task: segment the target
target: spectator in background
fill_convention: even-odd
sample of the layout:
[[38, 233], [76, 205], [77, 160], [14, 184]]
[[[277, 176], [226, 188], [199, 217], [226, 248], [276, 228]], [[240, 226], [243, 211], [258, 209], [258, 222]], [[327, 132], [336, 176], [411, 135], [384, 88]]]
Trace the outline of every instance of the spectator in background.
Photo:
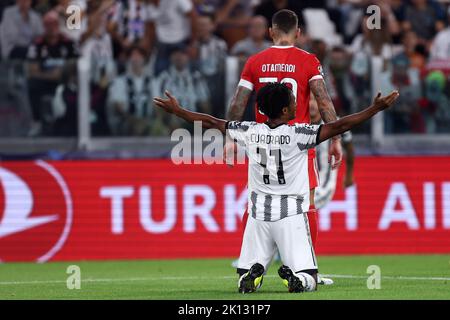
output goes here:
[[[358, 84], [358, 88], [354, 91], [359, 95], [363, 94], [370, 97], [372, 94], [370, 91], [371, 71], [372, 67], [371, 65], [374, 58], [378, 59], [381, 58], [383, 64], [382, 69], [386, 70], [390, 61], [394, 55], [392, 47], [392, 39], [390, 33], [384, 31], [384, 27], [386, 22], [382, 17], [381, 22], [381, 28], [370, 30], [367, 26], [367, 16], [362, 21], [362, 27], [363, 33], [355, 37], [349, 49], [353, 56], [352, 58], [351, 71], [357, 80]], [[359, 105], [364, 105], [366, 101], [360, 101]]]
[[78, 132], [78, 75], [76, 62], [72, 61], [67, 63], [64, 68], [62, 76], [62, 84], [57, 86], [55, 95], [52, 101], [53, 116], [55, 120], [53, 128], [53, 134], [57, 136], [76, 136]]
[[102, 0], [91, 0], [88, 4], [87, 11], [88, 21], [87, 30], [81, 37], [81, 50], [82, 56], [86, 58], [89, 64], [89, 68], [91, 75], [91, 97], [93, 100], [91, 117], [92, 123], [92, 131], [93, 135], [109, 135], [109, 128], [106, 113], [106, 102], [108, 86], [112, 81], [116, 74], [116, 68], [113, 53], [112, 42], [111, 37], [106, 29], [107, 25], [108, 10], [114, 5], [114, 0], [100, 1]]
[[[189, 56], [186, 49], [179, 48], [171, 53], [171, 65], [169, 69], [162, 72], [157, 80], [156, 89], [156, 96], [163, 96], [166, 90], [170, 91], [180, 102], [186, 108], [191, 108], [191, 111], [196, 111], [206, 113], [211, 113], [210, 102], [210, 95], [207, 84], [201, 74], [197, 71], [191, 71], [189, 67]], [[169, 123], [167, 130], [171, 131], [179, 127], [186, 126], [185, 122], [180, 120], [175, 117], [164, 117], [164, 122]]]
[[157, 41], [157, 54], [155, 64], [155, 74], [157, 75], [168, 68], [170, 63], [169, 58], [172, 52], [181, 46], [185, 46], [189, 44], [191, 38], [196, 39], [195, 29], [197, 25], [197, 16], [191, 0], [153, 0], [153, 4], [149, 7], [150, 19], [154, 21]]
[[0, 1], [0, 19], [3, 15], [3, 13], [6, 8], [15, 4], [16, 0], [4, 0]]
[[390, 0], [388, 1], [387, 1], [392, 11], [396, 18], [399, 23], [402, 23], [405, 19], [406, 2], [403, 0]]
[[301, 1], [291, 0], [263, 0], [261, 4], [255, 7], [254, 11], [254, 15], [260, 15], [266, 18], [266, 21], [272, 22], [272, 16], [278, 11], [282, 9], [287, 9], [293, 11], [297, 14], [299, 21], [299, 27], [302, 28], [306, 25], [305, 24], [302, 12], [303, 6], [301, 5]]
[[402, 54], [392, 59], [391, 67], [389, 71], [381, 74], [381, 91], [385, 92], [392, 89], [399, 90], [402, 94], [402, 98], [397, 100], [395, 108], [386, 112], [385, 114], [386, 132], [391, 133], [405, 133], [413, 131], [418, 132], [422, 131], [423, 123], [418, 104], [418, 100], [421, 95], [421, 90], [420, 75], [417, 69], [410, 68], [410, 64], [408, 58]]
[[194, 43], [195, 52], [196, 54], [198, 67], [202, 74], [206, 76], [210, 76], [222, 71], [224, 67], [224, 60], [227, 54], [227, 45], [224, 40], [214, 35], [214, 24], [212, 16], [199, 16], [197, 23], [197, 31], [198, 35], [197, 39]]
[[414, 68], [420, 70], [424, 69], [426, 62], [426, 57], [424, 51], [424, 46], [420, 43], [418, 38], [416, 34], [412, 31], [407, 31], [402, 34], [401, 41], [403, 46], [402, 47], [403, 51], [398, 55], [404, 55], [409, 61], [410, 68]]
[[[58, 0], [58, 4], [51, 10], [53, 10], [58, 13], [59, 17], [59, 22], [61, 33], [67, 38], [75, 42], [79, 42], [80, 38], [87, 28], [87, 19], [86, 14], [87, 4], [87, 0]], [[67, 23], [69, 16], [66, 9], [70, 6], [77, 6], [81, 10], [80, 21], [80, 27], [78, 28], [70, 29], [67, 27]]]
[[56, 88], [62, 78], [62, 72], [66, 60], [73, 59], [78, 56], [78, 51], [75, 43], [62, 35], [59, 28], [58, 14], [54, 11], [50, 11], [43, 17], [44, 28], [44, 32], [43, 36], [39, 38], [30, 46], [28, 51], [29, 97], [33, 115], [34, 122], [30, 134], [33, 135], [40, 133], [42, 124], [41, 122], [43, 105], [46, 104], [45, 99], [49, 96], [53, 97]]
[[398, 37], [401, 31], [401, 28], [399, 23], [394, 12], [390, 3], [390, 1], [382, 0], [375, 0], [374, 3], [375, 4], [379, 6], [381, 10], [380, 11], [381, 16], [385, 19], [386, 23], [385, 24], [388, 29], [390, 34], [393, 39]]
[[197, 12], [202, 15], [213, 15], [214, 17], [215, 25], [221, 35], [226, 39], [228, 44], [234, 44], [239, 39], [245, 37], [245, 31], [250, 18], [253, 14], [252, 10], [254, 1], [250, 0], [194, 0], [195, 7]]
[[223, 116], [224, 112], [225, 94], [224, 90], [225, 74], [225, 61], [227, 54], [227, 45], [224, 40], [214, 35], [214, 24], [213, 17], [209, 15], [205, 15], [203, 16], [199, 16], [197, 23], [197, 41], [193, 44], [196, 68], [199, 70], [204, 77], [208, 86], [209, 90], [212, 94], [211, 101], [213, 108], [212, 112], [214, 116], [219, 117]]
[[446, 83], [446, 78], [443, 72], [438, 70], [430, 71], [425, 78], [424, 84], [425, 88], [424, 96], [419, 102], [425, 122], [426, 133], [446, 133], [450, 132], [450, 103], [449, 98], [445, 95]]
[[367, 26], [367, 21], [368, 17], [366, 16], [362, 21], [362, 28], [363, 32], [354, 39], [350, 47], [350, 52], [355, 55], [353, 57], [354, 62], [358, 62], [357, 60], [365, 59], [366, 60], [372, 56], [378, 56], [383, 58], [386, 63], [393, 57], [392, 44], [392, 37], [388, 28], [386, 28], [387, 21], [382, 18], [381, 21], [381, 28], [377, 29], [369, 30]]
[[246, 36], [249, 21], [253, 14], [253, 9], [252, 2], [248, 0], [215, 0], [217, 9], [215, 13], [215, 20], [217, 29], [219, 33], [231, 47], [233, 45], [239, 40]]
[[351, 59], [349, 55], [343, 47], [335, 47], [330, 50], [324, 40], [318, 39], [313, 39], [311, 47], [311, 53], [315, 54], [318, 59], [321, 63], [323, 70], [324, 78], [328, 93], [333, 102], [333, 104], [338, 115], [344, 115], [356, 112], [355, 111], [355, 102], [353, 101], [354, 93], [349, 72], [348, 73]]
[[449, 24], [446, 29], [441, 30], [436, 36], [433, 41], [431, 46], [430, 53], [431, 59], [435, 59], [450, 60], [450, 5], [447, 12], [448, 20]]
[[270, 47], [271, 43], [266, 38], [268, 27], [267, 19], [262, 16], [255, 16], [250, 20], [250, 24], [248, 33], [248, 37], [236, 43], [233, 47], [231, 51], [232, 55], [244, 57], [245, 59], [257, 53]]
[[34, 1], [33, 2], [33, 9], [42, 16], [49, 11], [56, 5], [58, 0], [36, 0]]
[[108, 31], [112, 36], [114, 48], [114, 56], [122, 60], [126, 58], [126, 54], [130, 48], [137, 45], [143, 48], [150, 48], [151, 40], [151, 34], [150, 17], [149, 4], [158, 0], [145, 1], [143, 0], [124, 0], [122, 1], [117, 1], [110, 13], [110, 19], [108, 27]]
[[437, 32], [443, 29], [445, 25], [445, 16], [440, 5], [434, 2], [426, 0], [411, 0], [411, 4], [407, 5], [405, 9], [405, 13], [403, 25], [403, 30], [406, 31], [411, 30], [415, 32], [421, 40], [426, 42], [431, 40]]
[[126, 74], [115, 79], [109, 88], [108, 93], [108, 118], [110, 127], [114, 135], [137, 136], [143, 136], [151, 134], [152, 124], [152, 119], [154, 115], [154, 111], [151, 104], [152, 98], [156, 95], [152, 90], [152, 77], [144, 72], [147, 61], [147, 51], [137, 46], [132, 46], [128, 52], [128, 66]]
[[381, 28], [377, 29], [369, 30], [367, 26], [367, 15], [362, 21], [361, 25], [363, 33], [355, 37], [349, 49], [352, 54], [352, 58], [350, 68], [352, 83], [355, 94], [353, 100], [357, 106], [366, 105], [370, 102], [374, 93], [371, 91], [379, 89], [374, 89], [373, 85], [374, 75], [383, 74], [389, 71], [388, 67], [393, 56], [392, 39], [389, 29], [385, 27], [387, 22], [382, 17], [381, 22]]
[[222, 0], [193, 0], [193, 4], [197, 13], [200, 15], [205, 16], [205, 15], [214, 16], [214, 19], [216, 14], [220, 9]]
[[111, 6], [114, 5], [114, 0], [100, 1], [102, 0], [91, 0], [89, 4], [87, 12], [88, 18], [88, 24], [86, 32], [80, 37], [82, 56], [88, 58], [93, 82], [100, 84], [101, 82], [105, 81], [109, 82], [115, 74], [115, 70], [112, 43], [111, 37], [107, 31], [107, 13]]
[[350, 61], [349, 55], [343, 47], [333, 47], [330, 52], [327, 64], [328, 71], [323, 71], [325, 74], [328, 72], [329, 83], [327, 86], [331, 97], [331, 92], [334, 92], [333, 104], [335, 107], [337, 113], [341, 116], [347, 115], [355, 112], [358, 107], [353, 98], [355, 95], [354, 89], [351, 83], [351, 78], [349, 73]]
[[0, 42], [3, 59], [25, 59], [27, 55], [28, 49], [36, 37], [42, 35], [43, 29], [41, 18], [35, 11], [31, 9], [31, 0], [16, 0], [16, 5], [6, 8], [3, 13], [3, 16], [0, 27]]

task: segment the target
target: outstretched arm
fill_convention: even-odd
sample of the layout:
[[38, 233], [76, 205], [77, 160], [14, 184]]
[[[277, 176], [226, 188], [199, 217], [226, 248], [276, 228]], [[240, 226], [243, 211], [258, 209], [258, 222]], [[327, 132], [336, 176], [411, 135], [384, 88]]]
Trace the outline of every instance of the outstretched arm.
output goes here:
[[322, 125], [319, 135], [317, 139], [317, 144], [330, 138], [337, 135], [341, 134], [346, 131], [359, 124], [369, 119], [379, 112], [391, 106], [395, 101], [399, 95], [398, 91], [392, 91], [388, 96], [382, 97], [379, 92], [372, 105], [360, 112], [340, 118], [339, 120]]
[[208, 128], [212, 128], [220, 130], [224, 135], [226, 131], [226, 120], [216, 118], [207, 114], [200, 113], [194, 112], [189, 111], [181, 107], [175, 97], [173, 97], [171, 93], [167, 91], [164, 92], [169, 99], [165, 99], [156, 97], [153, 100], [155, 104], [160, 107], [165, 111], [185, 120], [189, 122], [200, 121], [203, 127]]

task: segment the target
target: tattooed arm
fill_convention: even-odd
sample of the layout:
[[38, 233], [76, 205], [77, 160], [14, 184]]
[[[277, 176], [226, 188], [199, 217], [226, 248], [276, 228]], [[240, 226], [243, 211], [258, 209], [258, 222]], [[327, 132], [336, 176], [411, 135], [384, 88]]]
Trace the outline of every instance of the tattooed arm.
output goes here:
[[309, 86], [310, 84], [310, 90], [313, 94], [317, 102], [319, 111], [322, 118], [325, 123], [337, 120], [337, 116], [333, 104], [325, 86], [325, 82], [321, 79], [320, 79], [310, 81]]
[[[232, 99], [230, 107], [226, 118], [231, 121], [241, 121], [247, 105], [249, 99], [252, 92], [251, 90], [247, 88], [242, 86], [238, 86], [236, 90], [235, 94]], [[228, 141], [225, 143], [223, 155], [225, 161], [229, 166], [233, 166], [233, 161], [230, 161], [232, 156], [234, 160], [234, 154], [235, 156], [237, 151], [235, 142]]]
[[[316, 79], [309, 82], [310, 89], [316, 100], [321, 117], [324, 122], [327, 123], [337, 120], [337, 116], [332, 102], [329, 96], [323, 79]], [[329, 149], [329, 154], [328, 161], [330, 164], [333, 156], [335, 157], [335, 161], [332, 167], [334, 170], [339, 166], [342, 160], [342, 148], [340, 140], [341, 140], [340, 136], [336, 136], [332, 138], [332, 142]]]
[[241, 121], [250, 96], [252, 92], [251, 90], [242, 86], [238, 86], [234, 96], [233, 96], [230, 107], [228, 112], [227, 117], [228, 120], [237, 121]]

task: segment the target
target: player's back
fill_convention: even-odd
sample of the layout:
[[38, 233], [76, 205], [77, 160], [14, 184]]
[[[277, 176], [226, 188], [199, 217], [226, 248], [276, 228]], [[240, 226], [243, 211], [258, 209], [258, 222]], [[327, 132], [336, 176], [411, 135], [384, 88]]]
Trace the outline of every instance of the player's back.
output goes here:
[[246, 122], [228, 122], [227, 132], [232, 139], [245, 146], [249, 161], [248, 181], [249, 199], [249, 213], [257, 219], [274, 221], [290, 215], [306, 212], [309, 207], [308, 150], [308, 149], [314, 147], [319, 130], [319, 126], [304, 124], [287, 125], [283, 124], [271, 129], [266, 123]]
[[[291, 123], [310, 123], [309, 110], [309, 98], [310, 92], [309, 85], [309, 81], [323, 78], [320, 63], [314, 55], [296, 47], [292, 46], [273, 46], [249, 58], [244, 68], [239, 85], [257, 91], [266, 84], [272, 82], [277, 82], [286, 83], [292, 89], [297, 101], [296, 119]], [[256, 121], [261, 123], [267, 121], [266, 117], [258, 112], [256, 112]]]

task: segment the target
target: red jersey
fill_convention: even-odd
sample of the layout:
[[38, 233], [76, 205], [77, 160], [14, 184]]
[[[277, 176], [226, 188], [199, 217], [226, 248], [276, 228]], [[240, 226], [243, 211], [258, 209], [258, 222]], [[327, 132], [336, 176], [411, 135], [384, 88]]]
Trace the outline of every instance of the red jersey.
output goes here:
[[[309, 81], [317, 79], [323, 79], [322, 67], [316, 56], [298, 48], [293, 46], [274, 46], [250, 57], [247, 61], [242, 73], [239, 85], [249, 89], [257, 91], [267, 83], [272, 82], [277, 82], [286, 83], [292, 89], [297, 102], [296, 117], [291, 123], [310, 123], [309, 104], [310, 92]], [[255, 107], [256, 121], [260, 123], [267, 121], [267, 117], [259, 112], [256, 105]]]

